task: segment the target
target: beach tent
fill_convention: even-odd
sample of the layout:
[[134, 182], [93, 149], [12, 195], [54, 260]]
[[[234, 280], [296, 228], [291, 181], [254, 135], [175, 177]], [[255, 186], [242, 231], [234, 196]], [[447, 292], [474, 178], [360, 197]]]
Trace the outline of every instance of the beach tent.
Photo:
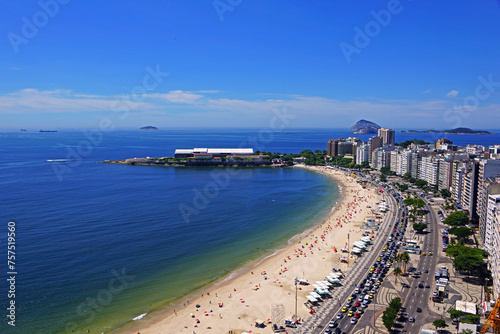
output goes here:
[[362, 241], [366, 243], [371, 243], [371, 238], [369, 237], [362, 237], [361, 240]]
[[329, 277], [325, 278], [331, 283], [333, 284], [337, 284], [341, 282], [339, 281], [341, 280], [333, 278]]
[[311, 292], [310, 295], [311, 296], [314, 298], [319, 299], [321, 298], [321, 296], [315, 292]]
[[332, 285], [330, 282], [326, 281], [321, 281], [323, 284], [329, 287], [333, 286]]
[[318, 300], [312, 296], [310, 295], [308, 295], [306, 296], [308, 300], [312, 303], [316, 303]]
[[320, 290], [316, 289], [315, 292], [322, 296], [325, 295], [330, 295], [330, 292], [326, 290]]
[[366, 245], [358, 244], [353, 245], [359, 249], [364, 250], [368, 247], [364, 246]]
[[357, 248], [355, 248], [351, 251], [354, 253], [358, 254], [362, 252], [361, 249]]
[[329, 276], [332, 277], [337, 278], [342, 277], [342, 274], [340, 273], [329, 273]]

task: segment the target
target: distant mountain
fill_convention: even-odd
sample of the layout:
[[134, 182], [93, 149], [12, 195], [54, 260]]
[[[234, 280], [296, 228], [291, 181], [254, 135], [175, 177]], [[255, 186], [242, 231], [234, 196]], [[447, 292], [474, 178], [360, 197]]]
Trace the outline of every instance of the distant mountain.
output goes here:
[[379, 129], [382, 127], [373, 122], [365, 120], [361, 119], [363, 120], [360, 120], [354, 125], [350, 128], [350, 132], [351, 131], [355, 134], [377, 134]]
[[465, 128], [461, 127], [462, 128], [458, 128], [447, 130], [413, 130], [401, 131], [401, 133], [440, 133], [449, 134], [464, 135], [468, 134], [481, 135], [491, 135], [495, 134], [488, 131], [478, 130], [473, 130], [469, 128]]
[[141, 127], [140, 130], [158, 130], [158, 128], [153, 126], [144, 126], [146, 127]]

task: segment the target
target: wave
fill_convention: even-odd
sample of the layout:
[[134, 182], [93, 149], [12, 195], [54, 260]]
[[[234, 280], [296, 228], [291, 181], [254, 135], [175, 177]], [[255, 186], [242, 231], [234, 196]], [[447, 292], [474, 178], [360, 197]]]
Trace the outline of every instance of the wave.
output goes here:
[[144, 313], [132, 319], [134, 321], [142, 319], [146, 314], [147, 316], [147, 313]]

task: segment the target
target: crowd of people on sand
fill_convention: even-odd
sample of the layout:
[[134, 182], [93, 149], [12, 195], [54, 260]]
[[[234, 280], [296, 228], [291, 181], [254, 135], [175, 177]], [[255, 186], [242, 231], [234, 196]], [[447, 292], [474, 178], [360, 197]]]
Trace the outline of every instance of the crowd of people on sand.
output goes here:
[[[290, 248], [290, 253], [283, 255], [281, 265], [270, 272], [266, 270], [260, 270], [260, 275], [254, 275], [253, 271], [249, 272], [247, 277], [250, 288], [254, 292], [250, 295], [244, 289], [235, 287], [219, 289], [214, 298], [208, 291], [205, 299], [205, 293], [200, 296], [205, 301], [195, 300], [198, 304], [190, 305], [188, 300], [183, 306], [188, 306], [190, 317], [194, 323], [189, 326], [189, 322], [184, 323], [184, 330], [201, 329], [204, 316], [211, 319], [222, 319], [225, 312], [234, 313], [234, 309], [238, 307], [250, 307], [246, 301], [250, 298], [250, 303], [255, 303], [255, 299], [251, 298], [252, 294], [269, 293], [260, 291], [265, 287], [278, 286], [285, 289], [289, 295], [290, 285], [294, 286], [297, 268], [293, 266], [296, 259], [311, 256], [322, 256], [331, 251], [337, 252], [337, 247], [332, 243], [329, 247], [328, 240], [339, 234], [334, 230], [350, 227], [349, 232], [360, 231], [351, 225], [369, 211], [367, 202], [371, 199], [370, 195], [363, 190], [361, 186], [357, 184], [355, 179], [338, 171], [334, 171], [323, 168], [318, 170], [327, 174], [332, 174], [341, 181], [344, 194], [344, 199], [338, 210], [333, 211], [330, 217], [326, 218], [314, 233], [298, 241], [294, 248]], [[206, 329], [214, 329], [214, 321], [207, 321]], [[236, 316], [234, 320], [239, 322], [243, 313]], [[286, 274], [292, 269], [296, 269], [291, 274], [289, 279]], [[217, 308], [217, 313], [213, 311], [213, 306]], [[179, 315], [174, 309], [174, 316]], [[328, 235], [333, 233], [332, 237], [328, 238]], [[300, 284], [297, 289], [302, 290]], [[268, 262], [263, 263], [267, 266]], [[224, 307], [226, 302], [228, 306]]]

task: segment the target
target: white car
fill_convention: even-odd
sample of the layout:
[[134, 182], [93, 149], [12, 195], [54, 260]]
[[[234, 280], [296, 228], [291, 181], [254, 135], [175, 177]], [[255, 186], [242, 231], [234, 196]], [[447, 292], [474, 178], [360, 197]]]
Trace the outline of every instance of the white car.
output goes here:
[[353, 317], [350, 322], [352, 324], [356, 324], [357, 322], [357, 318], [355, 318]]

